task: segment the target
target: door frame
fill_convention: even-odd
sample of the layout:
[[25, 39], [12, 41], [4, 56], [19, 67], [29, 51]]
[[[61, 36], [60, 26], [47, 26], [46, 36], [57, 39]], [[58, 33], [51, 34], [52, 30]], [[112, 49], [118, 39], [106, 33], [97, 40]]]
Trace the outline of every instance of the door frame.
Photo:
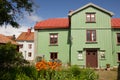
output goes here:
[[96, 58], [93, 60], [97, 60], [94, 62], [96, 62], [94, 66], [94, 67], [91, 68], [97, 68], [98, 66], [98, 49], [94, 48], [90, 49], [86, 49], [85, 52], [86, 50], [86, 67], [90, 67], [92, 66], [88, 66], [88, 62], [87, 57], [88, 59], [87, 52], [89, 51], [93, 52], [92, 51], [96, 53], [94, 58]]

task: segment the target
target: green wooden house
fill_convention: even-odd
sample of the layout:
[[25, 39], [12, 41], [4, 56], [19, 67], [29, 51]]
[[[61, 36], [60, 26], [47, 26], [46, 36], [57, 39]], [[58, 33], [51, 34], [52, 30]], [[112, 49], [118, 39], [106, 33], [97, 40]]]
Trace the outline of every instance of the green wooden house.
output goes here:
[[106, 66], [106, 64], [110, 64], [111, 67], [117, 66], [118, 65], [118, 61], [120, 61], [120, 18], [112, 18], [113, 14], [113, 13], [92, 3], [90, 3], [76, 10], [72, 11], [69, 12], [68, 17], [64, 18], [53, 18], [41, 21], [37, 23], [36, 24], [34, 28], [35, 30], [35, 55], [46, 59], [47, 60], [61, 60], [63, 64], [67, 64], [69, 63], [72, 65], [78, 65], [82, 67], [86, 67], [105, 68]]

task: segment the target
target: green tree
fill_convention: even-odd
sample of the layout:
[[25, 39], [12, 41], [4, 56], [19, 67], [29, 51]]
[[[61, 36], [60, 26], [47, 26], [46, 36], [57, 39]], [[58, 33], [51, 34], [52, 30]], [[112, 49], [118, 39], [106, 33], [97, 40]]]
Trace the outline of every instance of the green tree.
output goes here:
[[7, 68], [11, 67], [20, 66], [26, 63], [27, 61], [23, 59], [23, 58], [22, 54], [17, 51], [17, 46], [10, 43], [8, 43], [4, 45], [0, 45], [0, 67], [3, 68]]
[[21, 17], [22, 16], [23, 18], [23, 13], [26, 12], [30, 13], [34, 10], [32, 9], [33, 5], [33, 1], [31, 0], [0, 0], [0, 25], [8, 25], [9, 24], [14, 27], [19, 27], [19, 22], [18, 24], [17, 19]]

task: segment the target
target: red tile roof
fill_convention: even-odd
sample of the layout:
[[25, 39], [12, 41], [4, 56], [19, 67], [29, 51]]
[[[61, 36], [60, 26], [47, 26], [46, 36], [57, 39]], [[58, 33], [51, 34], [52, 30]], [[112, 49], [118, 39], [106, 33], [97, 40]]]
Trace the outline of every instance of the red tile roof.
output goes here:
[[[69, 22], [68, 18], [51, 18], [53, 19], [49, 19], [41, 21], [36, 24], [34, 28], [37, 29], [54, 29], [65, 28], [69, 28]], [[120, 18], [112, 18], [111, 20], [111, 24], [112, 28], [120, 28]]]
[[34, 41], [34, 32], [22, 32], [18, 37], [16, 40], [19, 41]]
[[1, 33], [0, 36], [0, 43], [3, 44], [10, 42], [13, 44], [17, 44], [16, 45], [18, 44], [16, 41], [12, 40], [6, 36], [2, 35]]
[[111, 24], [112, 28], [120, 28], [120, 18], [112, 18], [111, 20]]
[[52, 29], [65, 28], [69, 28], [69, 22], [68, 18], [51, 18], [53, 19], [49, 19], [38, 22], [35, 26], [34, 29]]

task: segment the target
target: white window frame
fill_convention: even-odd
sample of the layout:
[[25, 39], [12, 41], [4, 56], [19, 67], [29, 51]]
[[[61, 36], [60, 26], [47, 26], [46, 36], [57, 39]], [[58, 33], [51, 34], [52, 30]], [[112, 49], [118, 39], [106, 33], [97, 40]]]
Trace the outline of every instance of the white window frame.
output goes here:
[[83, 55], [82, 51], [78, 51], [78, 60], [83, 60]]

